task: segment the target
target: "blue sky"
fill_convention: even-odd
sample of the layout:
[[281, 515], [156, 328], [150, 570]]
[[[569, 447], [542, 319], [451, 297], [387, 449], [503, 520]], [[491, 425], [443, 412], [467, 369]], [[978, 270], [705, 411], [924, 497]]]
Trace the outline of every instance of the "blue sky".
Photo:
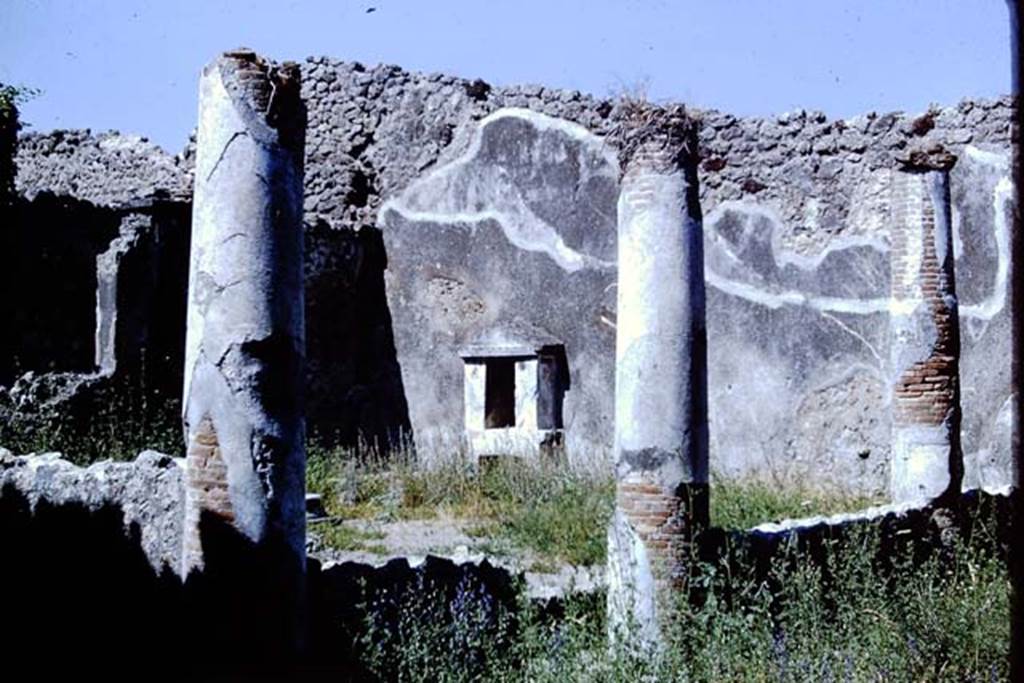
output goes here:
[[1004, 0], [572, 0], [362, 0], [290, 0], [233, 2], [178, 0], [141, 1], [0, 0], [0, 81], [37, 87], [44, 93], [24, 106], [23, 117], [34, 129], [76, 127], [142, 133], [174, 152], [182, 147], [196, 120], [196, 81], [202, 65], [222, 50], [245, 44], [279, 61], [323, 54], [364, 63], [393, 63], [412, 70], [441, 71], [501, 84], [528, 82], [577, 89], [603, 96], [644, 84], [649, 98], [718, 108], [742, 115], [772, 114], [799, 108], [823, 110], [831, 116], [850, 116], [867, 111], [924, 110], [930, 102], [954, 103], [964, 96], [992, 96], [1010, 92], [1009, 17]]

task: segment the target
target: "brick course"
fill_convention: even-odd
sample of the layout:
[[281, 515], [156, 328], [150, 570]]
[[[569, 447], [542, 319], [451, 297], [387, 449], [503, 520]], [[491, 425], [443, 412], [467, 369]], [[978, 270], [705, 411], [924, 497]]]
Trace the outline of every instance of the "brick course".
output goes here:
[[227, 477], [227, 466], [223, 459], [215, 428], [211, 419], [207, 416], [202, 419], [188, 448], [185, 481], [186, 497], [191, 503], [186, 506], [187, 516], [184, 527], [184, 555], [186, 568], [201, 567], [203, 552], [200, 524], [201, 517], [212, 515], [229, 524], [234, 524], [235, 517], [230, 498]]
[[685, 564], [681, 560], [686, 557], [688, 539], [686, 510], [683, 499], [674, 492], [649, 481], [644, 473], [635, 473], [617, 483], [616, 503], [647, 550], [659, 589], [679, 587], [683, 584]]
[[891, 245], [892, 283], [891, 294], [895, 304], [921, 302], [927, 307], [935, 327], [936, 336], [926, 357], [902, 370], [894, 384], [893, 407], [895, 424], [939, 425], [945, 421], [958, 401], [958, 337], [955, 311], [950, 308], [954, 290], [953, 273], [947, 273], [939, 261], [936, 246], [935, 210], [928, 190], [926, 174], [919, 172], [896, 173], [893, 180]]

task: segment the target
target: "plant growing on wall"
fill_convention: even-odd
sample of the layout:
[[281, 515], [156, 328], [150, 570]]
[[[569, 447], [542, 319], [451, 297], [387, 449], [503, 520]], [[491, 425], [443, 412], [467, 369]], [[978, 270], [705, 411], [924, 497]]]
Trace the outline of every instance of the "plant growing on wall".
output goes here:
[[21, 127], [18, 117], [18, 105], [40, 94], [37, 89], [0, 83], [0, 206], [7, 207], [13, 200], [16, 171], [15, 154], [17, 139], [17, 134]]

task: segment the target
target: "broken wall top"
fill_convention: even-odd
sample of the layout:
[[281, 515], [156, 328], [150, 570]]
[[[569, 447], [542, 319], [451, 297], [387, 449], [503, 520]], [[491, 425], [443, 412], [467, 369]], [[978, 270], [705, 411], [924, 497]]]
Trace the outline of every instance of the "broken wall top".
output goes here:
[[[309, 222], [324, 221], [336, 229], [373, 225], [381, 202], [403, 189], [426, 168], [458, 154], [471, 142], [473, 123], [501, 108], [522, 108], [578, 123], [599, 136], [613, 131], [617, 108], [615, 101], [537, 85], [492, 86], [482, 81], [406, 71], [393, 65], [370, 66], [313, 56], [302, 64], [302, 92], [309, 109], [306, 148], [305, 208]], [[804, 219], [803, 196], [811, 194], [827, 198], [815, 224], [829, 234], [842, 230], [850, 191], [837, 181], [853, 172], [888, 167], [893, 155], [915, 140], [926, 139], [946, 144], [955, 154], [965, 143], [1008, 147], [1013, 104], [1009, 95], [996, 99], [963, 100], [959, 104], [916, 115], [870, 113], [845, 120], [829, 119], [821, 112], [796, 111], [770, 117], [744, 118], [713, 110], [690, 109], [700, 122], [701, 200], [707, 204], [750, 197], [776, 204], [783, 219], [798, 222]], [[30, 198], [43, 191], [77, 197], [104, 206], [129, 206], [159, 196], [186, 201], [190, 198], [194, 149], [191, 142], [181, 154], [171, 155], [141, 137], [109, 133], [93, 135], [86, 131], [55, 131], [22, 135], [18, 155], [17, 191]]]
[[57, 130], [46, 133], [30, 133], [20, 136], [16, 157], [17, 169], [16, 188], [18, 193], [30, 199], [43, 192], [85, 200], [97, 206], [113, 208], [128, 208], [146, 204], [155, 199], [189, 201], [192, 193], [191, 165], [180, 155], [171, 155], [144, 137], [122, 134], [112, 131], [96, 135], [86, 130]]

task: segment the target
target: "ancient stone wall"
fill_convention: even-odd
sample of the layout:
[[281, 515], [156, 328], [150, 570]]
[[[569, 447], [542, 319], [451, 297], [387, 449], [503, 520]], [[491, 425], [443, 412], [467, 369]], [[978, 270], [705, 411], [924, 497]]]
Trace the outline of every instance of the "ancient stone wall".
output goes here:
[[94, 512], [109, 506], [122, 511], [123, 535], [136, 538], [154, 573], [159, 574], [164, 571], [177, 572], [180, 565], [184, 466], [181, 461], [153, 451], [144, 452], [133, 462], [101, 461], [86, 468], [78, 467], [62, 459], [58, 453], [35, 456], [16, 456], [0, 448], [0, 499], [9, 506], [15, 498], [23, 498], [33, 513], [56, 509], [78, 507]]
[[951, 173], [953, 240], [962, 329], [963, 444], [966, 455], [965, 486], [999, 485], [1009, 473], [1009, 311], [1007, 303], [1009, 211], [1013, 191], [1009, 175], [1009, 98], [996, 101], [968, 102], [918, 117], [864, 116], [840, 123], [806, 115], [751, 122], [706, 114], [702, 185], [705, 194], [706, 264], [711, 355], [712, 461], [732, 472], [753, 468], [779, 476], [800, 472], [841, 486], [854, 480], [868, 491], [884, 491], [888, 468], [891, 409], [886, 391], [895, 371], [889, 362], [887, 321], [890, 304], [890, 227], [893, 217], [888, 192], [892, 156], [914, 141], [942, 141], [960, 158]]
[[[960, 158], [951, 175], [954, 241], [962, 308], [966, 485], [998, 484], [1008, 473], [1009, 361], [994, 365], [984, 359], [1008, 357], [1009, 327], [1006, 293], [1011, 99], [963, 101], [915, 115], [870, 113], [847, 120], [830, 120], [821, 113], [801, 111], [750, 120], [715, 111], [700, 111], [701, 201], [705, 214], [711, 405], [712, 466], [723, 472], [789, 479], [810, 475], [818, 482], [880, 493], [887, 487], [890, 431], [888, 340], [889, 256], [887, 184], [893, 155], [915, 141], [942, 141]], [[333, 226], [362, 226], [377, 213], [390, 265], [387, 275], [397, 354], [414, 432], [437, 428], [459, 430], [461, 369], [454, 352], [460, 341], [502, 321], [517, 319], [565, 339], [574, 388], [566, 395], [568, 441], [578, 438], [592, 451], [610, 443], [610, 353], [614, 319], [614, 278], [607, 245], [614, 188], [594, 185], [593, 177], [614, 172], [599, 159], [613, 150], [603, 139], [615, 123], [613, 102], [540, 87], [491, 88], [478, 82], [313, 58], [305, 65], [305, 86], [311, 102], [306, 209]], [[563, 244], [577, 253], [578, 270], [547, 270], [565, 265]], [[559, 215], [557, 204], [572, 196], [577, 215]], [[544, 231], [555, 236], [548, 249], [532, 238]], [[589, 184], [579, 182], [589, 163]]]
[[[390, 65], [368, 68], [356, 63], [309, 57], [303, 68], [304, 95], [311, 106], [307, 145], [306, 212], [329, 218], [335, 227], [375, 223], [376, 209], [432, 164], [459, 151], [471, 136], [464, 126], [502, 108], [520, 108], [577, 123], [601, 137], [612, 127], [614, 102], [579, 93], [532, 85], [493, 88], [485, 83], [436, 74], [411, 73]], [[1012, 102], [1008, 96], [994, 100], [968, 101], [916, 115], [870, 113], [847, 120], [829, 120], [823, 113], [801, 110], [765, 118], [743, 118], [714, 110], [701, 111], [702, 203], [758, 198], [758, 202], [776, 204], [787, 229], [783, 242], [803, 254], [820, 251], [833, 235], [849, 231], [847, 221], [857, 184], [849, 182], [852, 171], [874, 171], [888, 167], [891, 154], [919, 136], [933, 137], [958, 150], [969, 144], [1008, 148]]]
[[10, 330], [18, 330], [4, 341], [5, 352], [0, 360], [0, 384], [5, 385], [24, 372], [92, 371], [94, 361], [93, 339], [96, 320], [97, 257], [118, 233], [119, 215], [114, 211], [72, 198], [44, 193], [31, 202], [19, 199], [9, 209], [0, 242], [9, 259], [0, 276], [5, 294], [0, 309]]
[[[105, 434], [107, 451], [112, 438], [133, 451], [148, 447], [170, 448], [168, 432], [178, 422], [184, 354], [184, 292], [187, 284], [188, 204], [158, 200], [118, 210], [43, 190], [32, 199], [17, 197], [0, 237], [0, 250], [10, 258], [0, 273], [0, 290], [9, 293], [0, 303], [0, 314], [13, 331], [0, 344], [0, 444], [20, 450], [81, 448], [71, 455], [80, 463], [96, 456], [100, 435]], [[134, 438], [157, 430], [164, 438]]]
[[[564, 399], [567, 442], [595, 453], [611, 444], [614, 328], [614, 198], [617, 193], [617, 153], [605, 139], [615, 122], [614, 102], [538, 86], [494, 87], [478, 81], [310, 57], [302, 66], [309, 121], [306, 146], [307, 306], [310, 427], [334, 428], [341, 439], [391, 439], [408, 424], [423, 436], [430, 430], [462, 432], [460, 342], [511, 323], [540, 330], [565, 344], [572, 384]], [[950, 176], [962, 330], [963, 437], [967, 486], [1001, 482], [1008, 472], [1009, 380], [1008, 242], [1010, 99], [968, 101], [916, 115], [868, 114], [840, 122], [805, 110], [767, 118], [741, 118], [715, 111], [700, 111], [700, 189], [704, 215], [709, 347], [711, 464], [721, 472], [783, 478], [811, 475], [816, 481], [878, 493], [886, 488], [890, 433], [888, 311], [890, 282], [887, 187], [892, 155], [914, 140], [939, 140], [960, 158]], [[97, 168], [110, 164], [119, 196], [161, 189], [172, 196], [188, 186], [192, 151], [151, 165], [121, 151], [115, 139], [54, 134], [22, 137], [18, 186], [25, 195], [47, 188], [103, 199], [107, 186]]]
[[[109, 414], [111, 405], [133, 404], [143, 414], [128, 416], [140, 424], [178, 412], [184, 348], [184, 290], [186, 286], [191, 174], [185, 162], [137, 136], [72, 130], [21, 135], [18, 145], [17, 197], [0, 238], [0, 250], [11, 259], [0, 275], [0, 289], [19, 293], [0, 302], [0, 314], [17, 332], [6, 337], [0, 359], [0, 432], [7, 445], [26, 447], [36, 433], [58, 430], [69, 434], [91, 427], [87, 412]], [[44, 372], [70, 373], [48, 379]]]
[[192, 181], [189, 163], [181, 156], [173, 156], [141, 136], [125, 135], [112, 131], [93, 135], [89, 130], [57, 130], [46, 133], [29, 133], [19, 137], [17, 154], [18, 170], [16, 187], [19, 194], [31, 200], [41, 192], [77, 198], [98, 206], [117, 208], [134, 206], [146, 199], [155, 197], [179, 201], [188, 201], [192, 193]]

